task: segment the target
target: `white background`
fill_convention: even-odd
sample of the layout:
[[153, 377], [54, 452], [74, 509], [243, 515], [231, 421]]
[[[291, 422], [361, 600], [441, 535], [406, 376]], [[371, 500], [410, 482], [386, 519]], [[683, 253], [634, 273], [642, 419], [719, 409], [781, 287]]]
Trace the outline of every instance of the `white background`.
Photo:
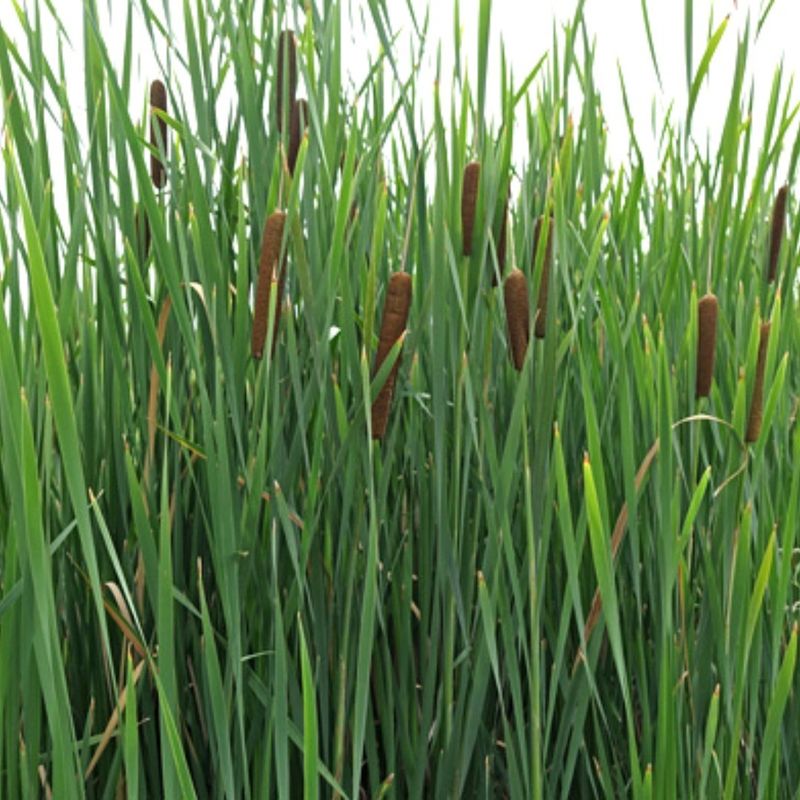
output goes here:
[[[595, 84], [602, 97], [612, 161], [620, 166], [625, 160], [630, 140], [622, 108], [618, 66], [624, 75], [640, 143], [650, 172], [657, 167], [657, 148], [652, 123], [660, 128], [666, 109], [674, 103], [673, 118], [682, 119], [688, 102], [684, 55], [683, 1], [679, 0], [648, 0], [655, 48], [661, 71], [662, 87], [658, 84], [647, 45], [640, 0], [586, 0], [585, 13], [588, 30], [596, 45]], [[777, 0], [758, 40], [754, 35], [757, 22], [768, 0], [694, 0], [694, 69], [700, 63], [708, 36], [710, 19], [714, 28], [729, 14], [729, 25], [712, 64], [710, 74], [701, 91], [693, 125], [694, 138], [704, 147], [707, 136], [713, 149], [718, 140], [730, 92], [737, 42], [750, 15], [752, 43], [748, 71], [756, 86], [756, 104], [753, 121], [756, 141], [776, 66], [784, 59], [787, 76], [800, 75], [800, 0]], [[561, 41], [561, 26], [574, 12], [576, 0], [493, 0], [489, 84], [490, 98], [499, 94], [499, 60], [501, 36], [517, 83], [521, 80], [550, 48], [555, 28]], [[418, 85], [422, 96], [432, 97], [436, 43], [441, 41], [445, 82], [441, 89], [446, 109], [450, 98], [447, 80], [452, 73], [453, 0], [433, 0], [430, 9], [429, 57], [418, 69]], [[378, 51], [378, 38], [371, 26], [366, 0], [345, 0], [345, 66], [356, 79]], [[69, 90], [78, 123], [84, 122], [81, 0], [54, 1], [71, 41], [64, 54], [71, 80]], [[144, 106], [148, 82], [161, 72], [148, 35], [141, 26], [138, 0], [132, 0], [138, 26], [133, 40], [141, 46], [136, 52], [135, 79]], [[114, 59], [121, 59], [128, 2], [124, 0], [99, 0], [107, 42]], [[478, 0], [461, 0], [462, 48], [473, 87], [476, 69]], [[0, 0], [0, 22], [25, 51], [12, 0]], [[153, 7], [168, 10], [177, 43], [182, 39], [181, 0], [151, 0]], [[395, 28], [410, 32], [410, 23], [405, 0], [387, 0]], [[55, 59], [57, 53], [53, 21], [42, 8], [47, 57]], [[396, 50], [408, 67], [408, 37], [401, 34]], [[359, 29], [361, 13], [368, 22], [367, 47]], [[420, 21], [424, 16], [426, 2], [411, 0]], [[53, 148], [54, 170], [58, 172], [58, 148]], [[572, 100], [578, 109], [579, 95], [573, 91]], [[25, 8], [33, 0], [17, 0]], [[184, 97], [190, 96], [187, 78]]]

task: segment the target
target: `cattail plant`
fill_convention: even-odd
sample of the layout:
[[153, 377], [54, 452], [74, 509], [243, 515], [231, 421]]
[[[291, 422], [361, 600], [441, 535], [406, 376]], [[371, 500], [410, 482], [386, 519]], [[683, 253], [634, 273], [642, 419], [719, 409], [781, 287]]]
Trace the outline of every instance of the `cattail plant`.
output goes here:
[[786, 207], [788, 192], [788, 185], [783, 185], [778, 191], [774, 201], [772, 212], [770, 244], [767, 280], [770, 283], [774, 282], [777, 273], [777, 269], [781, 245], [783, 240], [786, 218]]
[[[277, 63], [274, 92], [273, 110], [276, 129], [281, 132], [284, 130], [285, 118], [290, 116], [294, 104], [297, 87], [297, 56], [294, 32], [287, 29], [281, 33], [278, 40], [277, 55]], [[288, 94], [284, 95], [285, 90]]]
[[[380, 333], [373, 374], [377, 374], [392, 348], [405, 331], [411, 301], [412, 283], [411, 278], [406, 272], [396, 272], [391, 275], [385, 299]], [[374, 401], [371, 409], [372, 425], [372, 435], [374, 439], [382, 439], [385, 434], [393, 393], [394, 383], [399, 364], [399, 356], [386, 380]]]
[[[259, 272], [256, 293], [251, 349], [254, 358], [262, 358], [266, 336], [269, 307], [269, 299], [271, 286], [277, 280], [275, 274], [275, 266], [279, 258], [286, 217], [285, 211], [274, 211], [267, 219], [264, 226], [259, 264]], [[276, 326], [279, 319], [280, 295], [275, 310], [275, 322]], [[272, 339], [274, 344], [275, 328]]]
[[698, 335], [696, 373], [696, 398], [709, 397], [714, 368], [718, 306], [717, 297], [712, 293], [707, 293], [698, 301]]
[[544, 227], [546, 239], [546, 247], [539, 286], [536, 317], [534, 331], [536, 338], [544, 339], [546, 329], [546, 314], [549, 280], [552, 261], [553, 233], [552, 217], [546, 218], [547, 224], [545, 229], [545, 216], [540, 216], [536, 221], [534, 233], [534, 241], [532, 261], [532, 269], [536, 259], [541, 234]]
[[515, 267], [506, 279], [504, 287], [504, 295], [509, 338], [510, 352], [514, 366], [518, 371], [522, 369], [529, 340], [529, 304], [527, 282], [524, 273]]
[[759, 438], [763, 417], [763, 404], [764, 384], [767, 350], [771, 324], [769, 321], [761, 324], [754, 385], [752, 393], [745, 439], [745, 443], [755, 443]]
[[290, 133], [288, 157], [289, 172], [293, 175], [300, 146], [303, 136], [308, 126], [309, 118], [309, 110], [307, 100], [301, 98], [294, 101], [292, 108], [290, 124]]
[[164, 119], [160, 118], [154, 111], [160, 111], [166, 113], [167, 105], [167, 97], [165, 85], [161, 80], [156, 80], [151, 83], [150, 92], [151, 117], [150, 136], [150, 143], [156, 152], [151, 152], [151, 180], [157, 189], [163, 188], [166, 183], [166, 172], [164, 163], [158, 151], [160, 150], [166, 158], [168, 148], [167, 131], [167, 125]]
[[[692, 102], [675, 104], [646, 155], [634, 137], [638, 104], [611, 109], [630, 75], [608, 85], [595, 53], [609, 50], [590, 0], [537, 6], [539, 28], [553, 31], [537, 68], [524, 48], [505, 49], [498, 33], [522, 3], [443, 1], [435, 9], [458, 23], [468, 5], [470, 39], [442, 60], [437, 28], [407, 17], [414, 0], [0, 1], [0, 605], [0, 799], [105, 797], [202, 797], [510, 797], [786, 798], [800, 787], [800, 425], [799, 229], [795, 231], [796, 106], [784, 71], [753, 70], [751, 36], [737, 38], [733, 112], [708, 119], [707, 146], [687, 146], [703, 80], [721, 56], [722, 20], [707, 31], [702, 0], [683, 0]], [[630, 66], [651, 73], [647, 26], [669, 3], [641, 0]], [[149, 51], [160, 55], [134, 99], [134, 127], [127, 111], [133, 59]], [[144, 29], [94, 13], [105, 2], [144, 14]], [[800, 0], [762, 1], [758, 21], [769, 30], [768, 7], [800, 8]], [[350, 73], [347, 56], [355, 48], [371, 57], [368, 68]], [[46, 25], [9, 13], [47, 5]], [[66, 38], [84, 4], [89, 35]], [[750, 106], [768, 106], [769, 126], [749, 124]], [[164, 16], [181, 7], [184, 25], [175, 31]], [[113, 50], [125, 25], [126, 51]]]
[[472, 161], [465, 166], [462, 181], [461, 215], [462, 225], [462, 251], [464, 256], [470, 256], [472, 252], [472, 243], [480, 174], [480, 162]]

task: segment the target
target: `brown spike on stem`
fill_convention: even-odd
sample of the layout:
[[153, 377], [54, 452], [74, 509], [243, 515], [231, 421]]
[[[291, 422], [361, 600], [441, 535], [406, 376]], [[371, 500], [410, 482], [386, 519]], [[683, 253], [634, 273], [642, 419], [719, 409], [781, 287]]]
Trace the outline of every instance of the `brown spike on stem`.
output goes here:
[[164, 83], [160, 80], [156, 80], [151, 83], [150, 92], [151, 119], [150, 132], [150, 144], [159, 154], [151, 153], [151, 180], [157, 189], [163, 188], [166, 183], [166, 170], [160, 154], [161, 152], [166, 159], [168, 151], [168, 145], [167, 126], [166, 122], [153, 112], [157, 110], [166, 113], [167, 107], [167, 95]]
[[[259, 262], [259, 272], [256, 293], [251, 347], [251, 351], [254, 358], [262, 358], [266, 336], [269, 307], [269, 301], [271, 285], [275, 279], [274, 272], [280, 253], [286, 214], [282, 211], [275, 211], [267, 217], [263, 230], [261, 250]], [[276, 306], [276, 320], [279, 311]]]
[[745, 443], [754, 443], [759, 439], [763, 417], [764, 382], [767, 350], [770, 331], [770, 321], [761, 324], [755, 377], [745, 438]]
[[[544, 339], [546, 330], [546, 314], [550, 273], [552, 261], [553, 239], [553, 218], [548, 216], [548, 222], [545, 233], [546, 237], [546, 247], [539, 286], [537, 302], [537, 310], [534, 331], [536, 338]], [[540, 215], [536, 222], [534, 234], [533, 262], [532, 269], [534, 264], [545, 217]]]
[[783, 239], [786, 219], [786, 208], [788, 193], [788, 185], [783, 185], [778, 191], [774, 203], [772, 213], [769, 257], [767, 279], [769, 283], [774, 282], [777, 274], [777, 269], [781, 245]]
[[297, 87], [297, 57], [295, 36], [293, 31], [286, 29], [279, 35], [277, 50], [277, 64], [275, 76], [273, 113], [276, 127], [279, 132], [284, 130], [285, 118], [289, 118], [295, 99]]
[[529, 302], [526, 278], [521, 270], [514, 268], [506, 279], [504, 287], [504, 295], [511, 357], [514, 365], [518, 371], [522, 369], [529, 340]]
[[480, 176], [480, 164], [477, 160], [467, 163], [464, 169], [462, 181], [461, 215], [462, 221], [462, 249], [463, 255], [468, 256], [472, 254], [472, 243], [478, 191]]
[[[373, 374], [377, 374], [392, 348], [405, 331], [411, 302], [412, 284], [411, 277], [405, 272], [396, 272], [391, 275], [385, 298], [381, 327]], [[374, 439], [382, 439], [385, 434], [393, 393], [394, 384], [400, 360], [398, 356], [386, 381], [372, 404], [372, 435]]]
[[290, 126], [290, 133], [288, 157], [289, 172], [293, 175], [301, 142], [307, 128], [309, 120], [309, 112], [307, 100], [301, 98], [296, 100], [292, 107]]
[[715, 356], [716, 334], [718, 311], [718, 304], [716, 296], [709, 292], [698, 301], [698, 335], [696, 373], [696, 398], [709, 397], [712, 380]]

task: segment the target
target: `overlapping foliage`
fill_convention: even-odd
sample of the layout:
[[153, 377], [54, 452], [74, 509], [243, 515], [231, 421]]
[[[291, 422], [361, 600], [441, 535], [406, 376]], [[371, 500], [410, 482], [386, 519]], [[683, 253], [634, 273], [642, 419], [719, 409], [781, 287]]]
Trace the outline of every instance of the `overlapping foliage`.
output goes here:
[[[796, 671], [800, 494], [798, 254], [796, 105], [780, 68], [770, 86], [745, 80], [750, 31], [740, 41], [728, 112], [708, 147], [695, 144], [689, 125], [725, 23], [713, 33], [697, 67], [687, 51], [688, 122], [662, 121], [659, 169], [646, 171], [631, 124], [630, 161], [611, 165], [582, 3], [530, 75], [487, 86], [491, 2], [480, 0], [478, 42], [454, 40], [456, 75], [438, 75], [455, 100], [445, 108], [436, 93], [430, 123], [417, 112], [428, 91], [396, 62], [397, 38], [388, 1], [363, 3], [364, 41], [375, 60], [365, 83], [351, 91], [342, 69], [342, 3], [185, 0], [185, 30], [173, 32], [157, 4], [130, 2], [123, 54], [110, 53], [94, 0], [85, 0], [83, 33], [86, 118], [79, 120], [62, 54], [44, 50], [42, 20], [54, 8], [37, 2], [21, 20], [27, 38], [0, 42], [5, 178], [0, 199], [0, 572], [0, 797], [109, 797], [789, 797], [800, 785], [800, 688]], [[285, 297], [270, 288], [264, 356], [251, 358], [254, 297], [264, 221], [276, 208], [284, 211]], [[132, 75], [143, 47], [161, 54], [168, 100], [154, 127], [167, 175], [163, 190], [150, 179], [150, 110]], [[275, 124], [278, 36], [294, 29], [306, 135]], [[514, 266], [523, 272], [531, 316], [543, 296], [545, 325], [511, 363], [502, 281]], [[385, 286], [397, 270], [413, 277], [408, 329], [373, 371]], [[715, 360], [709, 397], [696, 398], [698, 299], [709, 291], [718, 299]], [[462, 256], [461, 172], [472, 159], [481, 163], [470, 255]], [[385, 437], [371, 438], [371, 401], [393, 375], [394, 393]], [[786, 183], [788, 222], [774, 258], [772, 204]], [[762, 425], [753, 443], [746, 436], [758, 373], [764, 380]], [[770, 95], [763, 141], [752, 139], [753, 96]], [[552, 215], [552, 245], [533, 241], [541, 215]], [[417, 58], [429, 51], [423, 18], [417, 18]], [[499, 90], [503, 116], [493, 124], [485, 106]], [[65, 178], [50, 168], [55, 149], [63, 153]], [[525, 142], [525, 161], [513, 163], [514, 140]], [[761, 324], [770, 320], [770, 336], [759, 359]], [[140, 13], [151, 38], [132, 36]], [[219, 99], [230, 88], [236, 102], [223, 112]], [[538, 289], [552, 247], [547, 292]], [[692, 1], [684, 14], [691, 42]]]

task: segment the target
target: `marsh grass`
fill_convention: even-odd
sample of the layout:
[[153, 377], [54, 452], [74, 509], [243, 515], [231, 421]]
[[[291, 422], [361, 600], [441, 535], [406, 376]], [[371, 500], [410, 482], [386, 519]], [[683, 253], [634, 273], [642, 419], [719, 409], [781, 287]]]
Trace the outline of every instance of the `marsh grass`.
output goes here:
[[[727, 24], [715, 21], [702, 54], [686, 49], [688, 108], [658, 120], [659, 168], [642, 163], [632, 118], [630, 159], [610, 164], [600, 95], [593, 76], [594, 43], [580, 4], [529, 74], [487, 80], [495, 51], [490, 0], [477, 3], [477, 41], [465, 41], [454, 18], [456, 74], [439, 73], [433, 89], [403, 69], [392, 3], [363, 3], [363, 44], [374, 59], [363, 83], [352, 87], [343, 72], [342, 3], [191, 2], [181, 32], [152, 3], [130, 4], [122, 53], [110, 53], [94, 0], [85, 0], [80, 43], [87, 103], [77, 104], [59, 47], [45, 51], [42, 22], [58, 4], [30, 3], [20, 43], [0, 32], [4, 176], [0, 203], [0, 797], [343, 798], [795, 797], [800, 780], [800, 686], [796, 672], [800, 469], [796, 191], [771, 215], [778, 187], [796, 185], [800, 139], [792, 84], [779, 66], [770, 86], [745, 80], [750, 38], [739, 41], [727, 115], [706, 143], [695, 142], [690, 123]], [[132, 76], [142, 51], [158, 53], [170, 101], [153, 112]], [[462, 217], [464, 165], [481, 163], [473, 220]], [[301, 83], [308, 108], [287, 170], [293, 103]], [[417, 60], [436, 52], [421, 15], [411, 27]], [[713, 287], [718, 310], [714, 348], [709, 346], [707, 306], [697, 287]], [[753, 96], [769, 96], [763, 139], [752, 133]], [[546, 247], [535, 241], [539, 218], [552, 219]], [[682, 4], [689, 46], [696, 8]], [[149, 37], [134, 36], [133, 18], [141, 12]], [[644, 2], [645, 38], [659, 69]], [[63, 153], [65, 178], [53, 171], [55, 149]], [[713, 379], [705, 389], [709, 351], [715, 352]], [[236, 102], [222, 110], [226, 86]]]

